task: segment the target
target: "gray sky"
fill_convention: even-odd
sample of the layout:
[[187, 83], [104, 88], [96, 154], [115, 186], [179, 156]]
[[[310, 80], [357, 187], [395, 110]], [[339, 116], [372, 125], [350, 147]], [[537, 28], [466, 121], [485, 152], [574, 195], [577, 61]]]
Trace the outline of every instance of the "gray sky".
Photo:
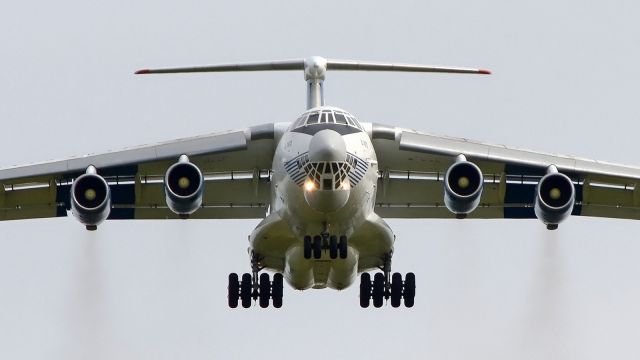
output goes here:
[[[254, 73], [133, 77], [137, 68], [316, 56], [481, 67], [495, 71], [491, 77], [426, 74], [329, 73], [325, 85], [327, 103], [348, 109], [361, 119], [543, 151], [639, 165], [637, 140], [640, 120], [637, 97], [640, 78], [640, 5], [633, 1], [586, 2], [582, 1], [399, 1], [377, 5], [369, 1], [326, 2], [72, 1], [15, 1], [4, 5], [0, 17], [0, 118], [4, 129], [0, 149], [0, 166], [71, 156], [269, 122], [293, 120], [305, 107], [303, 73]], [[108, 222], [92, 234], [70, 218], [1, 223], [0, 245], [0, 357], [27, 359], [189, 359], [275, 357], [286, 359], [362, 358], [381, 359], [398, 356], [410, 359], [634, 359], [640, 351], [640, 240], [640, 222], [571, 217], [557, 232], [547, 232], [539, 221], [389, 221], [397, 236], [394, 271], [417, 273], [416, 306], [412, 309], [359, 309], [357, 286], [341, 292], [327, 290], [298, 292], [286, 287], [283, 309], [227, 309], [226, 300], [227, 273], [248, 271], [247, 236], [258, 221]]]

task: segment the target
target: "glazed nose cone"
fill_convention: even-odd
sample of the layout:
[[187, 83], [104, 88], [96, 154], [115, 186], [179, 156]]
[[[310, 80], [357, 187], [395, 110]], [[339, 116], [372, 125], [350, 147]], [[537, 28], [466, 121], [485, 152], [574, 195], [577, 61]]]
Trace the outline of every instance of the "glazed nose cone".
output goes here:
[[325, 129], [315, 134], [311, 140], [309, 147], [309, 160], [312, 162], [337, 161], [346, 161], [346, 147], [343, 139], [341, 135], [333, 130]]

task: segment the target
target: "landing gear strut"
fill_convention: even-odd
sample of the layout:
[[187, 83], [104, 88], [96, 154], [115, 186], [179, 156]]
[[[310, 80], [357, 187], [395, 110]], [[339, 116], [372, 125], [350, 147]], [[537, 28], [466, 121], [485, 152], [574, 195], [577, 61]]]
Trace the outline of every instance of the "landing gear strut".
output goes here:
[[412, 273], [407, 273], [403, 282], [401, 273], [395, 273], [391, 274], [391, 254], [387, 254], [383, 260], [382, 273], [376, 273], [372, 283], [370, 274], [365, 272], [361, 274], [360, 291], [360, 306], [363, 308], [368, 308], [372, 299], [373, 301], [373, 306], [378, 308], [383, 305], [385, 300], [391, 299], [391, 306], [395, 308], [401, 306], [401, 300], [404, 299], [404, 305], [411, 308], [414, 304], [415, 292], [415, 275]]
[[229, 274], [228, 293], [228, 304], [230, 308], [237, 308], [239, 301], [244, 309], [251, 307], [253, 301], [258, 301], [260, 307], [265, 308], [269, 306], [270, 298], [275, 309], [282, 307], [283, 289], [283, 275], [279, 273], [274, 274], [273, 281], [270, 281], [270, 277], [268, 273], [258, 274], [264, 268], [261, 264], [262, 258], [252, 253], [251, 261], [252, 273], [244, 273], [240, 281], [236, 273]]

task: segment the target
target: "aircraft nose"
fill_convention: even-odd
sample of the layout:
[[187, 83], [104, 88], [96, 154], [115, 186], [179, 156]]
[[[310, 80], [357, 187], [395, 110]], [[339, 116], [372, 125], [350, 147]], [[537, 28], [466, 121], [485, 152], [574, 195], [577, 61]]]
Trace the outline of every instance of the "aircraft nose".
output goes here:
[[341, 135], [335, 131], [326, 129], [315, 134], [311, 140], [309, 147], [309, 160], [312, 162], [339, 161], [346, 161], [346, 146]]

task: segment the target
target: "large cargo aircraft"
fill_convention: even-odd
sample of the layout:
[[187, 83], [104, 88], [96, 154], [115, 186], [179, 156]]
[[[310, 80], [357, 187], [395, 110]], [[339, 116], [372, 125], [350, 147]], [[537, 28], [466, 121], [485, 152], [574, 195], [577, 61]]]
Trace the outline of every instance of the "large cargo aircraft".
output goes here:
[[[229, 275], [228, 306], [249, 308], [255, 301], [262, 307], [282, 307], [284, 279], [295, 289], [348, 288], [360, 274], [360, 306], [381, 307], [388, 299], [392, 307], [415, 305], [415, 274], [391, 273], [395, 235], [383, 218], [538, 218], [552, 231], [570, 215], [640, 219], [640, 168], [516, 149], [456, 138], [437, 136], [390, 125], [362, 122], [346, 110], [324, 105], [323, 84], [328, 70], [428, 72], [475, 74], [489, 74], [488, 70], [326, 59], [319, 56], [304, 59], [147, 70], [140, 70], [136, 74], [302, 70], [307, 84], [307, 110], [292, 122], [272, 123], [95, 155], [0, 169], [0, 220], [10, 220], [67, 216], [68, 210], [89, 230], [95, 230], [106, 219], [262, 219], [249, 236], [250, 273]], [[379, 269], [372, 278], [368, 271]], [[274, 272], [273, 278], [263, 269]]]

